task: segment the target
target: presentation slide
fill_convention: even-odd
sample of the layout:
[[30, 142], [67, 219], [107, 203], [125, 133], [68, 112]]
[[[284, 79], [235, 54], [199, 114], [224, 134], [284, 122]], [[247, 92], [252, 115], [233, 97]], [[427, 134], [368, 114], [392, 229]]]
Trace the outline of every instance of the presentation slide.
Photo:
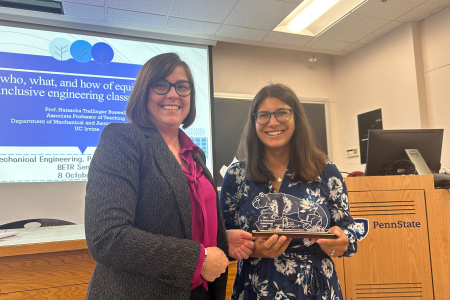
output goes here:
[[208, 52], [206, 47], [189, 46], [127, 40], [11, 27], [0, 26], [0, 134], [0, 182], [28, 182], [73, 181], [87, 180], [89, 165], [103, 129], [109, 123], [128, 122], [125, 112], [129, 96], [140, 68], [150, 58], [161, 53], [176, 52], [190, 67], [195, 81], [197, 113], [196, 121], [185, 131], [198, 146], [206, 153], [208, 167], [212, 172], [210, 102], [209, 94]]

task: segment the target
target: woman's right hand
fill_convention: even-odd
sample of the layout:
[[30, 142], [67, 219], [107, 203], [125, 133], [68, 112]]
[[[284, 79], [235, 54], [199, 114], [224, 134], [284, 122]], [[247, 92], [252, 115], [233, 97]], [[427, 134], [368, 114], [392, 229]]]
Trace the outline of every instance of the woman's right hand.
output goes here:
[[229, 261], [227, 257], [223, 251], [217, 247], [207, 247], [207, 255], [206, 260], [202, 268], [201, 273], [202, 277], [209, 282], [213, 282], [216, 278], [220, 277], [221, 274], [225, 272], [227, 267], [228, 267]]
[[278, 235], [274, 234], [269, 239], [260, 237], [254, 243], [254, 249], [250, 257], [261, 258], [276, 258], [283, 253], [287, 248], [291, 242], [292, 238], [287, 238], [286, 236], [282, 236], [278, 238]]

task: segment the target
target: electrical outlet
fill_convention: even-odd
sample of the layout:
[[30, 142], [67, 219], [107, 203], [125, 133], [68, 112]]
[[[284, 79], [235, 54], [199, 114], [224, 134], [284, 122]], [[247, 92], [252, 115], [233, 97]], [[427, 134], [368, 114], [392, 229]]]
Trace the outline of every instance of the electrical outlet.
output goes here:
[[347, 149], [347, 157], [350, 157], [359, 156], [359, 152], [357, 147], [353, 148], [351, 148]]

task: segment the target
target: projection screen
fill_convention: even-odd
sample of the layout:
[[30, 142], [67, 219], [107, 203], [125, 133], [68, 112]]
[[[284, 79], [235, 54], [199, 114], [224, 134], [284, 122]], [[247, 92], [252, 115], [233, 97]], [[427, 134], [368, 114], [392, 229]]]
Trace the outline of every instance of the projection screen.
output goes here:
[[208, 167], [212, 172], [210, 86], [207, 46], [201, 46], [132, 40], [12, 27], [0, 26], [0, 135], [0, 183], [32, 182], [86, 181], [90, 161], [98, 143], [102, 129], [111, 122], [128, 122], [125, 111], [129, 95], [140, 67], [150, 58], [161, 53], [176, 52], [190, 67], [194, 78], [197, 95], [197, 117], [195, 122], [185, 131], [206, 154]]

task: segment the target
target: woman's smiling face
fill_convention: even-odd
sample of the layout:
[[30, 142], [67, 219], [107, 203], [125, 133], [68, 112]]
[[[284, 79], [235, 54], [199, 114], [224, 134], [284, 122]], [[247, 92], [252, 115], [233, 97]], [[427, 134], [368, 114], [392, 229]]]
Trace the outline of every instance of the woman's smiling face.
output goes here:
[[[191, 96], [190, 95], [182, 97], [177, 94], [174, 86], [172, 86], [167, 94], [161, 95], [155, 93], [152, 88], [150, 88], [149, 97], [147, 104], [147, 108], [150, 113], [150, 118], [155, 127], [161, 130], [168, 129], [178, 128], [189, 113]], [[177, 66], [170, 75], [164, 79], [173, 84], [182, 81], [189, 81], [188, 77], [185, 70], [182, 66]]]
[[[277, 120], [272, 114], [268, 123], [264, 125], [258, 124], [255, 119], [256, 132], [260, 140], [265, 146], [266, 149], [286, 149], [288, 152], [290, 148], [290, 142], [292, 137], [295, 130], [295, 116], [293, 112], [290, 118], [287, 122], [282, 123]], [[271, 113], [283, 108], [286, 109], [292, 109], [289, 105], [277, 98], [273, 97], [268, 97], [261, 102], [256, 112], [267, 112]]]

